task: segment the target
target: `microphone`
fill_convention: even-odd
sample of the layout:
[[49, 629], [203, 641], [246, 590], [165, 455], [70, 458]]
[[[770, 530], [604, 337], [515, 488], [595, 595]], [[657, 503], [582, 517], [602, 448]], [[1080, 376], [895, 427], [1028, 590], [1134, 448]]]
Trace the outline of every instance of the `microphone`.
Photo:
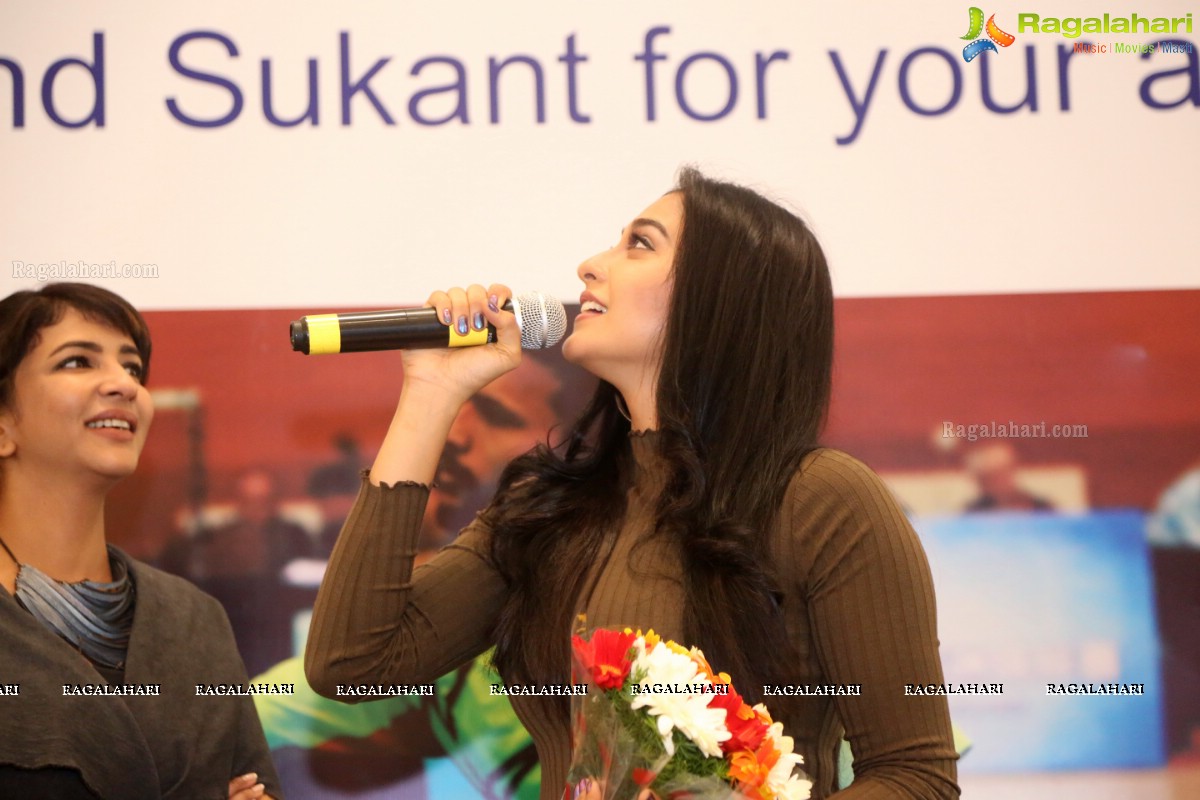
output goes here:
[[[482, 330], [470, 330], [462, 336], [453, 325], [447, 326], [438, 320], [436, 309], [422, 307], [353, 313], [309, 315], [290, 323], [290, 339], [293, 350], [307, 354], [320, 354], [405, 349], [471, 346], [496, 342], [496, 330], [490, 323]], [[566, 310], [561, 302], [540, 292], [527, 292], [512, 298], [502, 307], [514, 313], [521, 335], [521, 348], [538, 349], [551, 347], [558, 343], [566, 331]]]

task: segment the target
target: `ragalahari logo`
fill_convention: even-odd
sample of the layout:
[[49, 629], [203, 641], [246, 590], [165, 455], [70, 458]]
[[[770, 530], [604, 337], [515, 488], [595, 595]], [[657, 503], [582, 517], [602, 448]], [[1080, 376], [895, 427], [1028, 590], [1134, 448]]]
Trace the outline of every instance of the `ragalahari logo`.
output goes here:
[[[995, 24], [995, 14], [988, 18], [985, 27], [983, 10], [977, 7], [970, 7], [969, 12], [969, 31], [960, 39], [973, 40], [963, 48], [963, 57], [966, 62], [970, 62], [984, 51], [998, 52], [997, 45], [1001, 47], [1009, 47], [1015, 40], [1014, 36], [1002, 30]], [[987, 38], [979, 38], [981, 33], [986, 29]]]

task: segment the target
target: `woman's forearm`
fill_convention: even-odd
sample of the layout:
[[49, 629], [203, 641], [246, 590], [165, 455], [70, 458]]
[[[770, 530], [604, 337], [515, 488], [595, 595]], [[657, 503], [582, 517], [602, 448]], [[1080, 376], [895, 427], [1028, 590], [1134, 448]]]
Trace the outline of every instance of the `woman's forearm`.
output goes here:
[[438, 463], [452, 424], [462, 404], [462, 400], [452, 396], [444, 390], [415, 381], [405, 381], [397, 407], [382, 445], [371, 469], [370, 480], [374, 485], [410, 482], [430, 485], [435, 477]]

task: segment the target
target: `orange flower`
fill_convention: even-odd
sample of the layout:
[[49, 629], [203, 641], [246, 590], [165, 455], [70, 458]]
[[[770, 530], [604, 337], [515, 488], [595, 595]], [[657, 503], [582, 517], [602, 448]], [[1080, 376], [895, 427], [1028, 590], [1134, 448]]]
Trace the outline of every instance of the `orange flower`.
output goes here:
[[740, 751], [730, 755], [730, 763], [729, 776], [735, 783], [736, 789], [748, 798], [762, 800], [774, 800], [774, 795], [770, 787], [766, 782], [770, 770], [761, 763], [754, 752], [748, 751]]
[[768, 772], [772, 769], [779, 760], [780, 754], [774, 745], [774, 741], [769, 737], [765, 737], [760, 745], [755, 752], [756, 757], [760, 765]]
[[715, 684], [731, 684], [731, 678], [729, 674], [724, 672], [716, 673], [712, 668], [700, 650], [693, 647], [689, 654], [693, 660], [697, 663], [711, 682]]
[[762, 785], [768, 772], [760, 770], [755, 753], [747, 750], [741, 750], [730, 755], [729, 777], [738, 783], [739, 789], [752, 790]]

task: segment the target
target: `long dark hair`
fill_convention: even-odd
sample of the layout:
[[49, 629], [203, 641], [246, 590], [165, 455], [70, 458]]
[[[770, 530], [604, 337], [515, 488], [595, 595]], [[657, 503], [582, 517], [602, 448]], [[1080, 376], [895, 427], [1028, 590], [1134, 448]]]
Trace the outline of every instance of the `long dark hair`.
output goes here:
[[[832, 290], [824, 254], [809, 228], [798, 217], [745, 187], [706, 178], [692, 168], [681, 171], [677, 189], [683, 199], [683, 229], [673, 265], [673, 289], [662, 343], [663, 357], [657, 388], [657, 443], [668, 473], [657, 507], [657, 534], [678, 540], [684, 560], [684, 637], [704, 650], [714, 668], [730, 672], [749, 698], [756, 699], [762, 684], [782, 682], [788, 662], [780, 592], [767, 554], [769, 529], [802, 457], [816, 446], [828, 405], [832, 369], [833, 315]], [[502, 474], [496, 500], [485, 516], [494, 531], [492, 555], [511, 588], [497, 621], [494, 663], [508, 681], [564, 682], [569, 661], [568, 635], [588, 564], [597, 558], [624, 506], [630, 471], [629, 422], [617, 411], [615, 386], [602, 381], [588, 406], [557, 447], [540, 447], [513, 461]]]
[[58, 323], [68, 308], [73, 308], [85, 318], [108, 326], [131, 337], [142, 361], [141, 382], [145, 383], [150, 372], [151, 338], [145, 320], [134, 307], [118, 295], [106, 289], [83, 283], [62, 282], [48, 284], [39, 290], [18, 291], [0, 300], [0, 408], [8, 408], [12, 400], [13, 377], [19, 365], [40, 340], [40, 330]]

